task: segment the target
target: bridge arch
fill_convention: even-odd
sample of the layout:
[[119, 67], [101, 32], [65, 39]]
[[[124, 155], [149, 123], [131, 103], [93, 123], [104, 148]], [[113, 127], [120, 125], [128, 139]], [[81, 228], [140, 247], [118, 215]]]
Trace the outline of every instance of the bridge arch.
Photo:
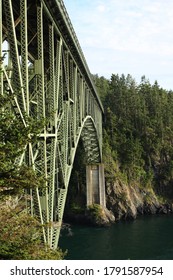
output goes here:
[[76, 147], [76, 148], [73, 152], [73, 148], [71, 151], [72, 155], [72, 161], [74, 161], [74, 159], [79, 140], [81, 139], [84, 147], [87, 164], [93, 164], [100, 163], [102, 160], [102, 150], [100, 140], [100, 136], [97, 131], [97, 129], [95, 123], [93, 119], [89, 114], [88, 116], [86, 116], [82, 123], [81, 127], [79, 129], [79, 133], [77, 138]]
[[[11, 100], [12, 108], [17, 117], [22, 121], [24, 126], [26, 126], [26, 121], [25, 116], [35, 119], [45, 118], [49, 120], [42, 130], [39, 136], [38, 142], [34, 144], [30, 143], [19, 161], [19, 165], [24, 161], [40, 174], [44, 174], [47, 186], [43, 191], [38, 189], [30, 191], [31, 201], [28, 201], [31, 212], [39, 217], [42, 224], [49, 223], [52, 227], [43, 229], [44, 241], [54, 248], [57, 247], [70, 176], [77, 147], [80, 137], [83, 139], [84, 145], [88, 160], [88, 164], [93, 164], [100, 163], [102, 158], [102, 122], [103, 108], [92, 80], [90, 72], [76, 35], [63, 2], [62, 0], [0, 0], [0, 62], [1, 66], [0, 77], [0, 94], [7, 94], [11, 96]], [[3, 43], [6, 41], [9, 49], [3, 50]]]

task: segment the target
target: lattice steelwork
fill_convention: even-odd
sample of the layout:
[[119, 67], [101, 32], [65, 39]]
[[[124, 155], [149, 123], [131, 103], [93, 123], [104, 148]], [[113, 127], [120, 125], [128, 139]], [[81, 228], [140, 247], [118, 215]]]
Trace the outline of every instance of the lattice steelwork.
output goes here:
[[19, 165], [25, 160], [38, 174], [44, 174], [47, 180], [47, 188], [43, 190], [38, 189], [31, 191], [31, 214], [38, 216], [43, 224], [49, 223], [51, 226], [44, 229], [44, 241], [53, 248], [57, 247], [69, 182], [79, 138], [82, 137], [89, 164], [101, 162], [102, 130], [102, 116], [103, 110], [92, 81], [88, 67], [62, 0], [0, 0], [0, 64], [1, 68], [0, 75], [0, 93], [11, 95], [11, 102], [16, 116], [20, 118], [24, 126], [26, 125], [25, 117], [30, 116], [36, 120], [44, 117], [49, 121], [40, 134], [39, 141], [35, 144], [29, 144], [25, 152], [19, 161]]

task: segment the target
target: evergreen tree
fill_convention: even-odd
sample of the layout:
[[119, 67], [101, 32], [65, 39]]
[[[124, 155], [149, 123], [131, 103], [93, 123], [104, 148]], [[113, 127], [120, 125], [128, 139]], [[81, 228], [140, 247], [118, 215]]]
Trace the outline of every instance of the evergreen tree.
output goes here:
[[48, 246], [43, 244], [42, 239], [42, 235], [43, 227], [36, 218], [27, 213], [26, 204], [26, 189], [40, 187], [44, 187], [45, 181], [43, 177], [36, 174], [32, 168], [25, 165], [19, 165], [19, 160], [27, 146], [28, 142], [33, 142], [37, 140], [37, 136], [43, 126], [43, 121], [35, 123], [32, 119], [26, 118], [27, 122], [27, 126], [24, 126], [20, 119], [16, 118], [12, 111], [9, 98], [0, 96], [0, 259], [61, 259], [64, 257], [64, 253], [60, 250], [51, 250]]

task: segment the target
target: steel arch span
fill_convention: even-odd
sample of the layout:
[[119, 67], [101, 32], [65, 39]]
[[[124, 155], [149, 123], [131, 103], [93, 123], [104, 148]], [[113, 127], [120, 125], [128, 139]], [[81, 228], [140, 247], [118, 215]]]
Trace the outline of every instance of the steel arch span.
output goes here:
[[64, 209], [67, 192], [74, 159], [79, 139], [82, 137], [87, 156], [88, 164], [93, 164], [100, 163], [102, 158], [102, 120], [103, 108], [94, 86], [89, 70], [75, 33], [62, 0], [0, 0], [0, 56], [1, 60], [0, 83], [0, 94], [7, 94], [11, 96], [11, 101], [13, 109], [17, 116], [26, 126], [25, 116], [29, 116], [36, 120], [45, 118], [49, 120], [40, 134], [37, 144], [30, 144], [21, 158], [19, 164], [21, 164], [27, 157], [27, 164], [33, 167], [36, 172], [45, 175], [47, 187], [43, 192], [37, 189], [31, 191], [31, 213], [38, 216], [42, 224], [50, 223], [51, 227], [44, 229], [44, 241], [53, 248], [57, 247]]

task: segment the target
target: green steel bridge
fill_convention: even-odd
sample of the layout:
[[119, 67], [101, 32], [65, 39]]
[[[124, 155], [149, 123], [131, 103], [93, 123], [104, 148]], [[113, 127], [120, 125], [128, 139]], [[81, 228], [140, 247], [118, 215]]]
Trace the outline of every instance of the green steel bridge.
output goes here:
[[43, 189], [30, 190], [29, 208], [32, 215], [38, 216], [42, 224], [50, 224], [50, 227], [44, 228], [43, 233], [44, 241], [52, 248], [57, 248], [67, 193], [74, 160], [80, 137], [83, 142], [87, 159], [87, 185], [86, 189], [87, 205], [98, 203], [105, 206], [104, 182], [104, 173], [102, 163], [102, 122], [103, 108], [93, 83], [89, 69], [64, 4], [62, 0], [0, 0], [0, 94], [11, 94], [11, 101], [14, 112], [26, 127], [26, 115], [36, 120], [50, 116], [49, 120], [40, 133], [38, 141], [34, 144], [30, 143], [19, 160], [19, 164], [26, 162], [38, 173], [45, 175], [47, 187]]

